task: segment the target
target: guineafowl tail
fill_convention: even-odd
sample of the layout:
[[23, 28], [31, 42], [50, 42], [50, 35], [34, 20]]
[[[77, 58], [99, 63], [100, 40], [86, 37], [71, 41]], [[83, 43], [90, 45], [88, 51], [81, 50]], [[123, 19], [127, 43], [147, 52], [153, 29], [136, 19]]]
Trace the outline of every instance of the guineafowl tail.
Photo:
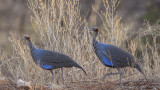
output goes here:
[[138, 71], [142, 73], [147, 81], [149, 80], [146, 78], [146, 77], [139, 64], [136, 63], [134, 66]]
[[82, 69], [85, 74], [87, 75], [86, 71], [79, 65], [78, 64], [74, 66], [81, 69]]

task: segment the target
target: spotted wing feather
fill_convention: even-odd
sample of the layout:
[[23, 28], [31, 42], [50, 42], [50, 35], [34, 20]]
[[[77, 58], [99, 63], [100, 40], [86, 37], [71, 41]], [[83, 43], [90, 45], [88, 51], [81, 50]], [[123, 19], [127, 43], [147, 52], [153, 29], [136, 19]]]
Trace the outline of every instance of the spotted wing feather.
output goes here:
[[40, 61], [41, 65], [51, 65], [52, 67], [52, 69], [64, 67], [69, 67], [76, 66], [79, 65], [75, 62], [68, 56], [67, 55], [56, 52], [51, 51], [47, 50], [45, 50]]
[[116, 67], [121, 67], [132, 66], [134, 62], [134, 57], [128, 52], [116, 46], [108, 44], [98, 43], [97, 45], [98, 49], [97, 47], [99, 54], [100, 54], [112, 63], [114, 63], [112, 64]]

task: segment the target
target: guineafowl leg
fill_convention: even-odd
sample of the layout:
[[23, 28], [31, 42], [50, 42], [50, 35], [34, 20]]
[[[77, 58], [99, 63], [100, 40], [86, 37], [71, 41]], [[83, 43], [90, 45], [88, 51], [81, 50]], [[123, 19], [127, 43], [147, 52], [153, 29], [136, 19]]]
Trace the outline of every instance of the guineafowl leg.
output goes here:
[[52, 84], [54, 79], [54, 75], [52, 70], [50, 70], [50, 71], [52, 75], [51, 85], [49, 85], [49, 88], [52, 89]]
[[118, 69], [117, 68], [118, 72], [116, 73], [108, 73], [104, 74], [104, 77], [103, 75], [102, 80], [104, 80], [107, 76], [114, 75], [119, 75], [120, 73]]
[[115, 68], [119, 71], [116, 73], [108, 73], [104, 74], [104, 77], [103, 75], [102, 80], [104, 80], [107, 76], [114, 75], [120, 75], [120, 84], [121, 86], [122, 76], [122, 75], [119, 68]]
[[52, 70], [50, 70], [51, 74], [52, 74], [52, 78], [51, 82], [53, 82], [54, 78], [54, 75]]
[[62, 82], [64, 85], [64, 79], [63, 72], [63, 68], [61, 68], [62, 74]]
[[120, 68], [116, 68], [118, 72], [120, 75], [120, 84], [122, 87], [122, 74], [120, 70]]

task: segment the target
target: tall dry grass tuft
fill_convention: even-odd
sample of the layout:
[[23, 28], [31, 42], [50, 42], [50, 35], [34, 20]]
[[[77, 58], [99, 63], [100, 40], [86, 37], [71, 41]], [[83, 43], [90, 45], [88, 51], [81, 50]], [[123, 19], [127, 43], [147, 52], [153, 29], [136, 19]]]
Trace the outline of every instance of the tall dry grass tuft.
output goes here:
[[[92, 35], [87, 30], [88, 26], [88, 22], [86, 20], [82, 20], [80, 15], [79, 6], [80, 5], [78, 0], [50, 0], [45, 2], [42, 0], [28, 0], [28, 6], [33, 12], [34, 16], [31, 17], [31, 21], [35, 31], [41, 44], [36, 46], [42, 49], [46, 49], [60, 52], [66, 54], [74, 59], [78, 63], [87, 71], [88, 75], [84, 75], [82, 71], [76, 68], [65, 68], [64, 72], [65, 82], [74, 82], [87, 81], [100, 80], [103, 74], [107, 72], [109, 68], [107, 68], [100, 63], [94, 53], [92, 45]], [[120, 18], [116, 15], [116, 9], [119, 3], [118, 0], [110, 0], [110, 2], [107, 0], [103, 0], [104, 5], [107, 11], [100, 13], [96, 11], [101, 18], [104, 24], [100, 28], [100, 32], [98, 38], [99, 41], [102, 42], [116, 45], [123, 48], [131, 53], [136, 56], [141, 52], [141, 59], [137, 58], [138, 61], [142, 61], [141, 66], [148, 77], [152, 79], [155, 78], [159, 78], [158, 68], [160, 68], [159, 64], [160, 64], [158, 48], [157, 43], [157, 37], [152, 31], [156, 32], [160, 25], [151, 26], [147, 24], [145, 29], [141, 29], [136, 38], [130, 42], [128, 49], [123, 42], [130, 36], [128, 33], [128, 28], [126, 24], [122, 23]], [[20, 78], [33, 83], [37, 84], [48, 85], [51, 79], [51, 75], [49, 71], [46, 71], [40, 68], [39, 66], [35, 65], [30, 55], [29, 49], [27, 44], [20, 39], [22, 35], [12, 34], [11, 32], [11, 36], [9, 39], [11, 42], [14, 49], [14, 54], [12, 59], [6, 59], [2, 64], [9, 68], [8, 71], [12, 74], [12, 79], [17, 80]], [[126, 78], [122, 79], [127, 81], [133, 79], [131, 80], [143, 78], [141, 74], [137, 71], [129, 68], [124, 69]], [[154, 36], [152, 45], [147, 43], [142, 43], [142, 37], [146, 37], [145, 32], [150, 35]], [[55, 77], [54, 82], [59, 83], [61, 82], [61, 71], [58, 69], [53, 72]], [[120, 78], [117, 76], [111, 76], [105, 79], [108, 80], [117, 80]], [[31, 38], [32, 41], [37, 38]], [[148, 52], [149, 49], [152, 52]], [[116, 73], [116, 70], [112, 71]]]

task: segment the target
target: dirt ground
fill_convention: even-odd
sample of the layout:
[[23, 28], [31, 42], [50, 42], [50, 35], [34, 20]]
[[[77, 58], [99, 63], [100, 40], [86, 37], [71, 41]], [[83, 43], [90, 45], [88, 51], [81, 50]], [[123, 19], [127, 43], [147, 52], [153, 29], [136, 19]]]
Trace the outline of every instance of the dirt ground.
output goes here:
[[[53, 86], [52, 90], [160, 90], [160, 83], [157, 82], [153, 80], [148, 81], [150, 82], [144, 81], [131, 81], [123, 82], [123, 86], [120, 86], [118, 81], [111, 81], [105, 82], [89, 81], [77, 82], [73, 82], [67, 83], [66, 81], [65, 85], [59, 88], [54, 88]], [[0, 83], [0, 90], [50, 90], [52, 89], [39, 85], [31, 85], [30, 89], [29, 87], [17, 87], [16, 83], [9, 81], [5, 80], [1, 80]]]

